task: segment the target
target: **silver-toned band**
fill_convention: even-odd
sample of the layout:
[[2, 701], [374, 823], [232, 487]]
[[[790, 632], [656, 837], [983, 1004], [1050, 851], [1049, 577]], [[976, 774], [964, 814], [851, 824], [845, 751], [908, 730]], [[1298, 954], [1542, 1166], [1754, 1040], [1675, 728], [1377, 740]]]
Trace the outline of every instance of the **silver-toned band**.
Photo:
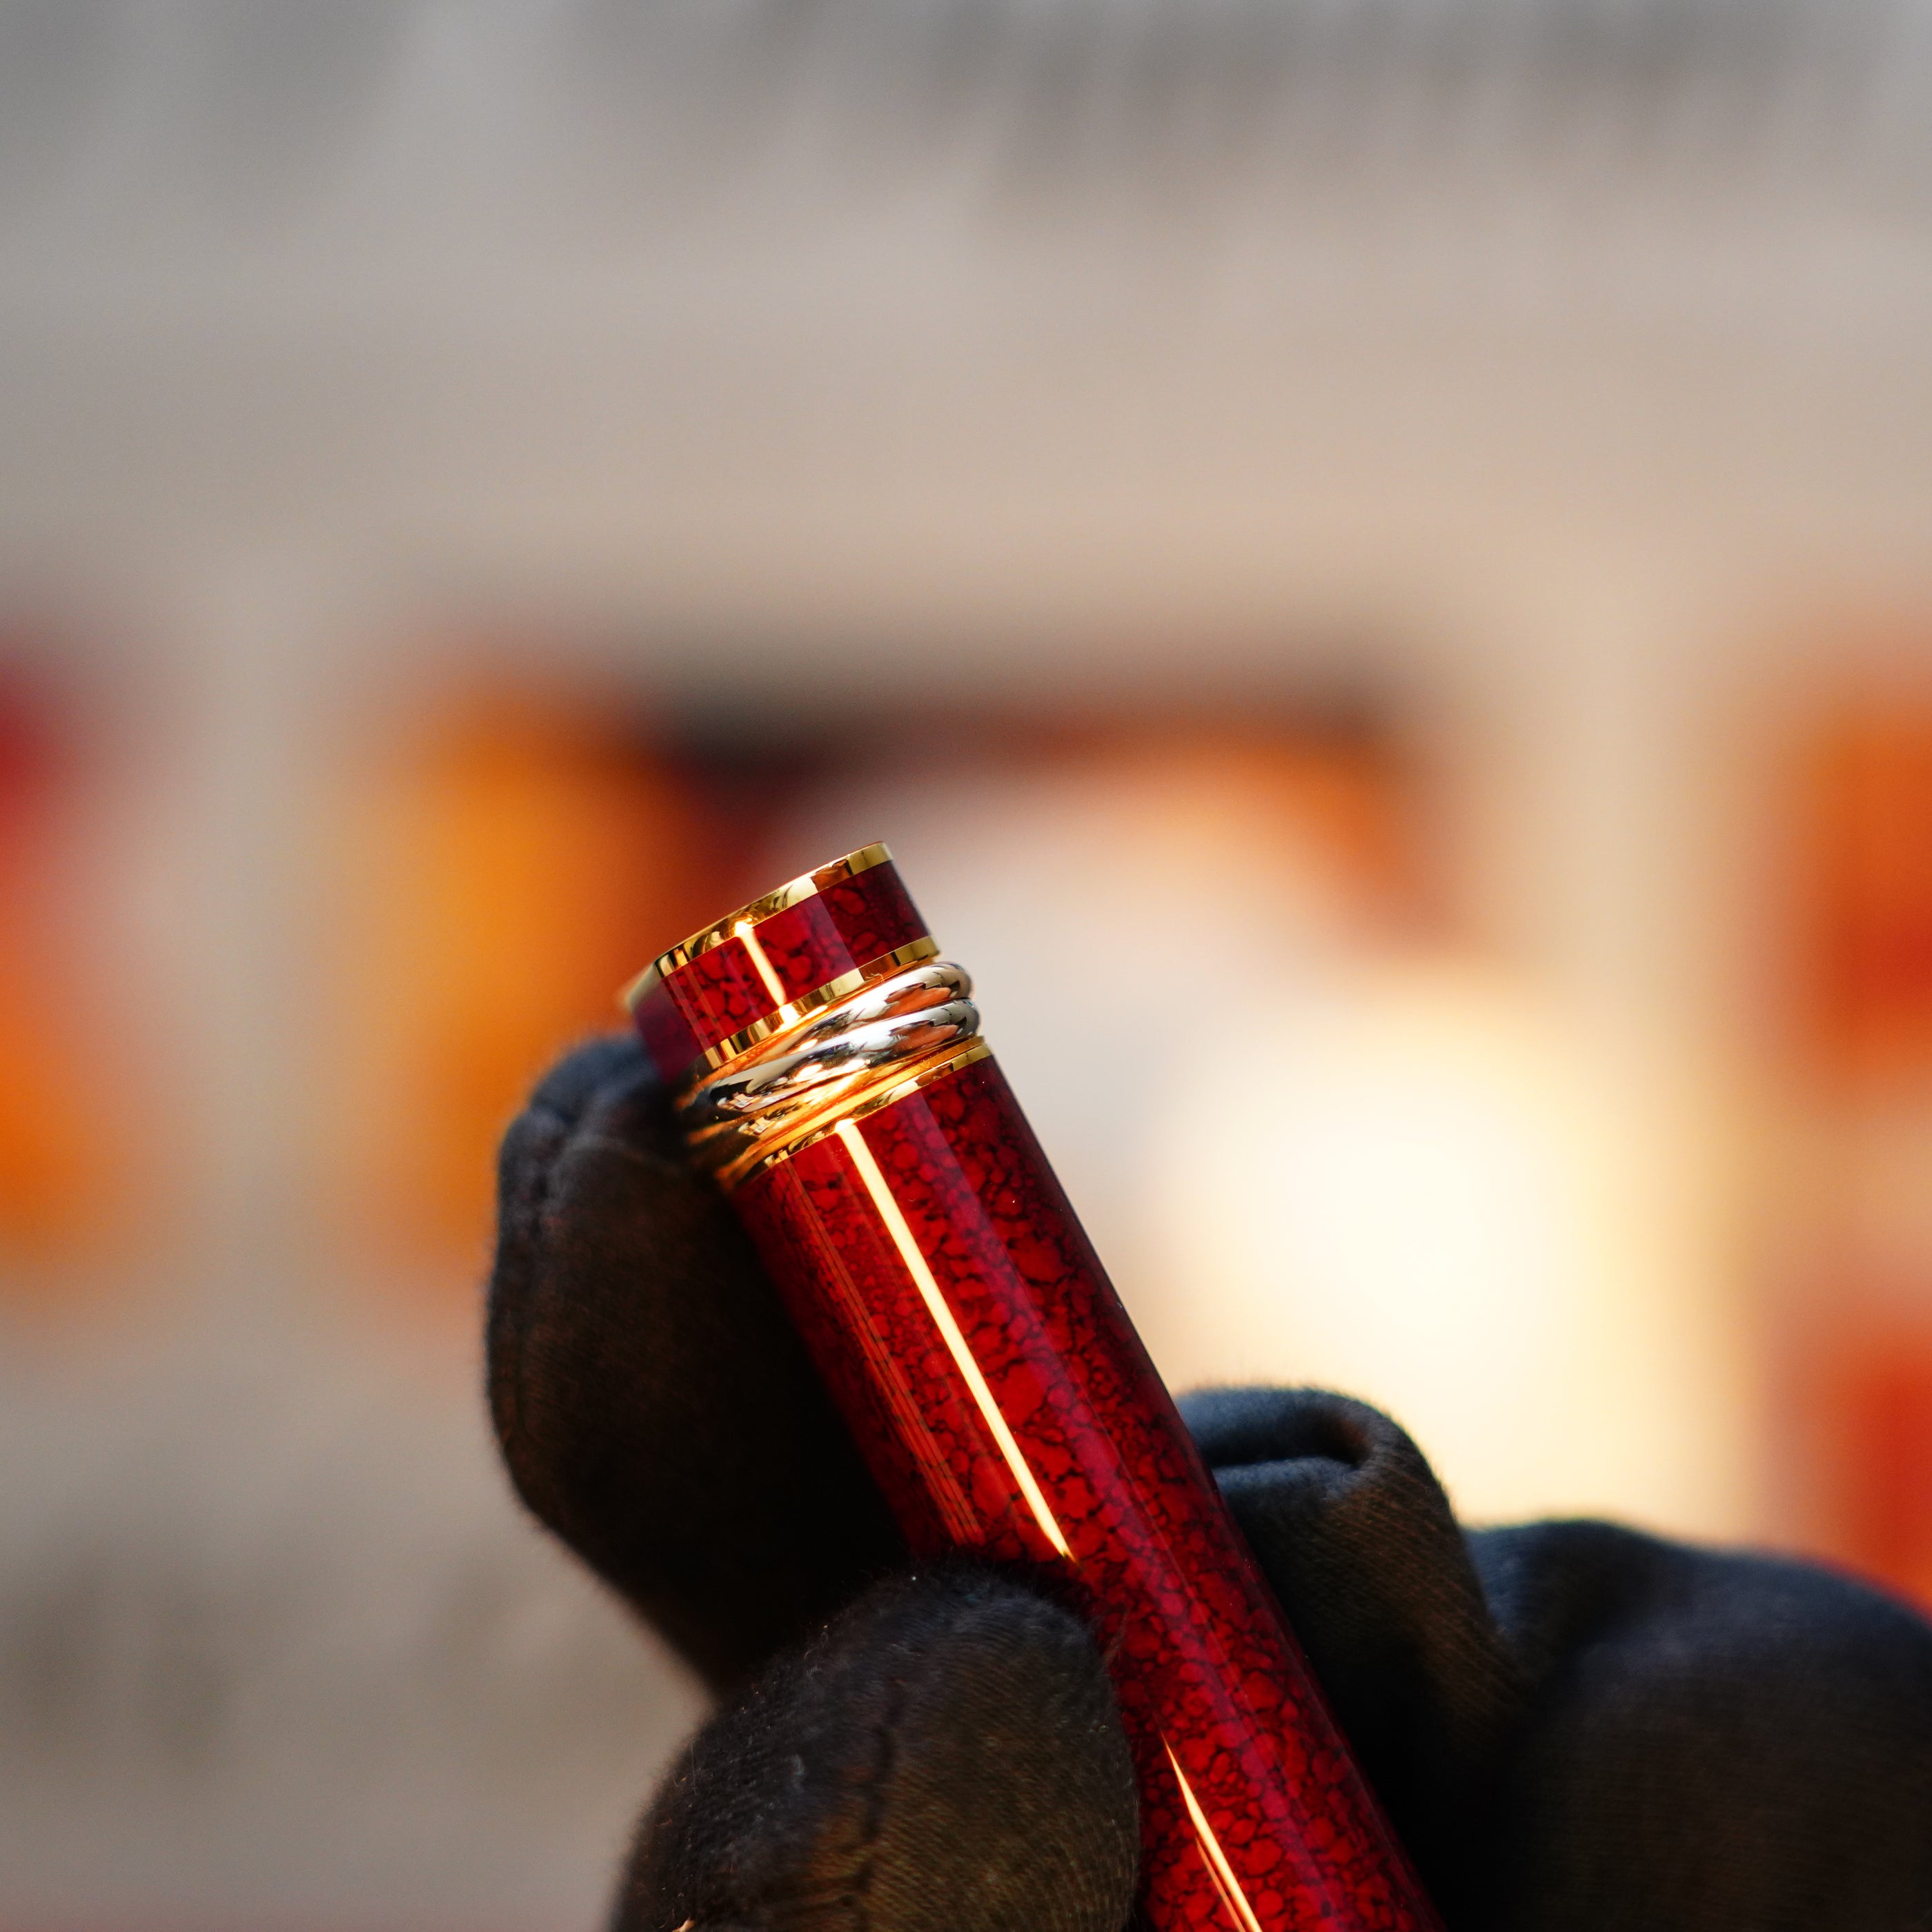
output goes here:
[[921, 1067], [952, 1058], [977, 1035], [980, 1021], [968, 974], [956, 964], [934, 960], [866, 986], [799, 1026], [776, 1034], [692, 1093], [680, 1109], [680, 1118], [698, 1163], [728, 1186], [748, 1171], [811, 1138], [861, 1106], [874, 1090], [895, 1088]]

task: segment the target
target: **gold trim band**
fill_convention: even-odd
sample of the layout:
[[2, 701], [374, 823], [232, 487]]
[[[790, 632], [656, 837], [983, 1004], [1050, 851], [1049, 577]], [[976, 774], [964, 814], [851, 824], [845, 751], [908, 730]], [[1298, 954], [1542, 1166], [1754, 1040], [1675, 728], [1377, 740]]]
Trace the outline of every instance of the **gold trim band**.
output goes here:
[[806, 1018], [796, 1016], [687, 1090], [679, 1103], [679, 1116], [694, 1161], [727, 1187], [830, 1131], [840, 1120], [857, 1118], [914, 1088], [922, 1076], [950, 1070], [976, 1044], [980, 1021], [968, 976], [956, 964], [929, 958], [884, 978], [866, 978]]
[[632, 1009], [652, 990], [658, 980], [734, 936], [740, 925], [757, 923], [820, 893], [826, 887], [890, 861], [890, 850], [883, 843], [872, 844], [799, 876], [692, 934], [661, 955], [623, 990], [622, 1002]]
[[986, 1040], [976, 1037], [963, 1048], [946, 1054], [905, 1076], [882, 1090], [868, 1092], [838, 1110], [836, 1119], [819, 1120], [810, 1130], [769, 1150], [754, 1149], [746, 1160], [719, 1172], [718, 1180], [728, 1192], [768, 1168], [782, 1162], [817, 1142], [837, 1133], [842, 1125], [860, 1120], [968, 1066], [991, 1058], [993, 1048]]
[[938, 943], [929, 935], [884, 954], [788, 1003], [787, 1006], [700, 1053], [680, 1083], [681, 1087], [701, 1070], [716, 1072], [760, 1043], [795, 1027], [801, 1019], [860, 990], [867, 983], [938, 956]]

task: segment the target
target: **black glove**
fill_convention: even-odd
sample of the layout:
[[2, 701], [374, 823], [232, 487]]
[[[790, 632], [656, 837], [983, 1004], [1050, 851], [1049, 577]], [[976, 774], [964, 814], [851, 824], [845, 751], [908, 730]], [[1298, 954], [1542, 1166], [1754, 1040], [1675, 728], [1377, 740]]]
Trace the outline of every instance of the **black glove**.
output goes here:
[[[614, 1916], [617, 1928], [962, 1932], [1121, 1932], [1132, 1917], [1136, 1849], [1133, 1773], [1101, 1662], [1082, 1628], [1012, 1576], [960, 1562], [914, 1568], [727, 1205], [684, 1165], [663, 1094], [634, 1044], [612, 1039], [574, 1054], [548, 1078], [506, 1139], [488, 1340], [490, 1403], [511, 1474], [529, 1506], [678, 1646], [723, 1699], [646, 1812]], [[1360, 1759], [1453, 1932], [1932, 1931], [1932, 1628], [1876, 1592], [1804, 1564], [1679, 1546], [1599, 1522], [1557, 1522], [1463, 1534], [1423, 1457], [1394, 1424], [1358, 1402], [1306, 1390], [1209, 1390], [1182, 1408]]]

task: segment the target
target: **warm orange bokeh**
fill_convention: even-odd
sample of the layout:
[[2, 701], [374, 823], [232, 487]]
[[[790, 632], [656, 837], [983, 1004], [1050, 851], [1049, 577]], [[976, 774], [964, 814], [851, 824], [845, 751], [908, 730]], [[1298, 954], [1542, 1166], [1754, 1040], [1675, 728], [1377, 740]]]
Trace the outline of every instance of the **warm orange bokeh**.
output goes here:
[[1893, 1077], [1932, 1066], [1932, 709], [1876, 702], [1850, 709], [1821, 735], [1808, 770], [1808, 836], [1804, 856], [1808, 1006], [1817, 1043], [1832, 1066], [1854, 1078]]
[[1862, 1322], [1855, 1315], [1852, 1333], [1840, 1336], [1820, 1364], [1825, 1466], [1820, 1490], [1831, 1555], [1932, 1608], [1932, 1323]]
[[1828, 1554], [1932, 1604], [1932, 1252], [1911, 1201], [1932, 1112], [1932, 705], [1896, 692], [1850, 701], [1816, 734], [1804, 772], [1798, 929], [1804, 1042], [1815, 1081], [1824, 1254], [1796, 1355], [1801, 1428], [1816, 1433], [1817, 1466], [1810, 1475], [1816, 1517], [1807, 1532]]
[[1184, 734], [1157, 730], [1146, 733], [1144, 746], [1172, 772], [1213, 772], [1257, 837], [1281, 840], [1322, 864], [1358, 916], [1378, 923], [1404, 926], [1441, 914], [1426, 854], [1418, 849], [1413, 784], [1395, 749], [1378, 733], [1301, 730], [1286, 722], [1257, 726], [1229, 723]]
[[[570, 700], [473, 692], [422, 721], [355, 780], [343, 814], [346, 868], [335, 975], [340, 1058], [332, 1132], [357, 1243], [454, 1283], [472, 1281], [489, 1236], [495, 1143], [534, 1079], [571, 1041], [620, 1024], [616, 989], [656, 952], [770, 879], [742, 872], [748, 854], [782, 844], [788, 808], [802, 788], [865, 778], [873, 768], [865, 737], [842, 749], [781, 741], [763, 766], [723, 772], [627, 728], [624, 707], [586, 692]], [[1274, 824], [1324, 850], [1367, 904], [1412, 904], [1413, 864], [1380, 747], [1226, 723], [1178, 734], [1130, 721], [1057, 742], [1050, 720], [1018, 727], [938, 716], [877, 733], [881, 747], [928, 742], [953, 761], [1084, 765], [1135, 758], [1157, 744], [1166, 770], [1211, 770], [1239, 799], [1244, 819]]]
[[600, 710], [501, 697], [456, 704], [397, 748], [350, 807], [340, 1013], [346, 1088], [338, 1130], [357, 1236], [442, 1275], [470, 1280], [488, 1240], [496, 1141], [536, 1076], [571, 1042], [620, 1025], [616, 991], [651, 956], [698, 922], [691, 881], [704, 877], [694, 815], [676, 778]]

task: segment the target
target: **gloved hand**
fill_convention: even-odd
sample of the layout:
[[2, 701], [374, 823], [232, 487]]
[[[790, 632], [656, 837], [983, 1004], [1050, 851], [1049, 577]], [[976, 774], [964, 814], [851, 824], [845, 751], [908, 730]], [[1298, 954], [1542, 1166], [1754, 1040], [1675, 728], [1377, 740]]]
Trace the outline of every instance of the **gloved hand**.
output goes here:
[[[1014, 1579], [962, 1562], [914, 1566], [727, 1205], [683, 1164], [664, 1095], [634, 1044], [614, 1038], [573, 1054], [547, 1078], [506, 1139], [488, 1336], [489, 1398], [506, 1458], [525, 1502], [688, 1658], [722, 1698], [645, 1814], [613, 1922], [621, 1932], [764, 1928], [808, 1932], [1122, 1932], [1132, 1916], [1136, 1811], [1132, 1767], [1100, 1658], [1082, 1627]], [[1932, 1628], [1876, 1592], [1803, 1564], [1683, 1547], [1599, 1522], [1555, 1522], [1464, 1534], [1420, 1454], [1391, 1421], [1358, 1402], [1309, 1390], [1210, 1390], [1182, 1408], [1348, 1737], [1452, 1932], [1925, 1931], [1932, 1928]]]

